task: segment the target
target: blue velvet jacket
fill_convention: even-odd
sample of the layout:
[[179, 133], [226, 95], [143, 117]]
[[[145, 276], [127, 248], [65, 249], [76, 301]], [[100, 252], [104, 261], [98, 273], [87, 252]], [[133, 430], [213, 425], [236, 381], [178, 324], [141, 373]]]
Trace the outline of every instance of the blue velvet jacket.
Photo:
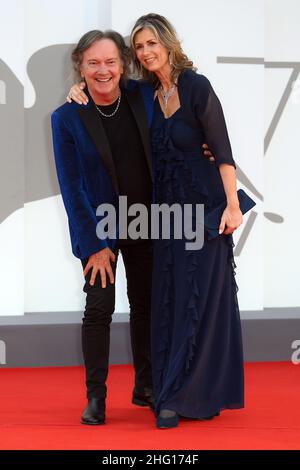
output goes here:
[[[106, 135], [92, 100], [90, 99], [88, 105], [79, 105], [75, 102], [64, 104], [53, 112], [51, 117], [54, 153], [58, 179], [64, 204], [67, 212], [73, 254], [80, 259], [84, 259], [106, 247], [115, 248], [117, 240], [108, 238], [104, 240], [97, 238], [96, 227], [101, 218], [96, 215], [96, 208], [103, 203], [113, 204], [118, 215], [118, 184], [115, 167]], [[122, 86], [122, 93], [125, 93], [136, 120], [144, 148], [149, 170], [152, 177], [152, 166], [149, 133], [153, 112], [153, 90], [148, 84], [138, 81], [130, 80], [126, 86]]]

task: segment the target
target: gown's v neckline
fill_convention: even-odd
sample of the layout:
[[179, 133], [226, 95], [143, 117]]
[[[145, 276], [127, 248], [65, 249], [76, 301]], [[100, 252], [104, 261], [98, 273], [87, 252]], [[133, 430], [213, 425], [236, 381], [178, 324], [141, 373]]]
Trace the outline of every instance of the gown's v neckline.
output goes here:
[[158, 96], [157, 96], [155, 100], [157, 101], [157, 105], [162, 116], [165, 121], [171, 120], [170, 119], [174, 116], [182, 109], [182, 105], [180, 103], [180, 105], [169, 117], [165, 117], [165, 115], [162, 109]]
[[182, 109], [182, 100], [180, 86], [180, 79], [183, 72], [181, 72], [178, 77], [177, 82], [177, 86], [178, 98], [180, 106], [168, 117], [165, 117], [165, 115], [161, 106], [158, 95], [158, 91], [155, 98], [155, 101], [157, 101], [158, 106], [164, 120], [167, 121], [169, 120], [175, 115]]

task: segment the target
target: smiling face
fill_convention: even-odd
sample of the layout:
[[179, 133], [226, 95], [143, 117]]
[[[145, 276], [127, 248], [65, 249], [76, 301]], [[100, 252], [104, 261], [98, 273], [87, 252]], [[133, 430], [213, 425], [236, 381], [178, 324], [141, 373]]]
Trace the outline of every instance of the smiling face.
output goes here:
[[123, 72], [123, 67], [118, 48], [113, 40], [105, 38], [97, 41], [83, 53], [83, 58], [81, 66], [81, 74], [85, 79], [89, 92], [96, 104], [108, 104], [116, 100], [119, 94], [119, 84], [121, 76]]
[[134, 45], [135, 51], [137, 58], [143, 67], [149, 71], [155, 73], [163, 71], [170, 72], [169, 55], [169, 51], [159, 40], [151, 29], [145, 28], [135, 34], [134, 40]]

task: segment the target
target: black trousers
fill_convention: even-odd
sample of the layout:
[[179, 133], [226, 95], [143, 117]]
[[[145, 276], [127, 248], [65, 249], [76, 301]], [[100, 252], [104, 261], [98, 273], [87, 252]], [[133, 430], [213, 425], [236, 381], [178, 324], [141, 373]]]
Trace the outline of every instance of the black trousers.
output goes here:
[[[131, 342], [135, 375], [135, 386], [138, 391], [142, 391], [145, 387], [152, 388], [151, 356], [150, 347], [150, 328], [152, 261], [152, 246], [150, 240], [140, 243], [120, 246], [125, 268], [127, 281], [127, 292], [130, 308], [130, 326]], [[82, 345], [86, 374], [87, 398], [98, 397], [106, 397], [106, 381], [108, 372], [110, 339], [110, 326], [115, 306], [115, 284], [110, 284], [107, 276], [107, 287], [102, 289], [100, 277], [98, 273], [93, 287], [89, 283], [92, 270], [90, 270], [85, 278], [85, 284], [83, 290], [86, 294], [86, 303], [82, 327]], [[83, 268], [87, 265], [88, 259], [82, 260]], [[114, 274], [116, 273], [116, 263], [112, 263]]]

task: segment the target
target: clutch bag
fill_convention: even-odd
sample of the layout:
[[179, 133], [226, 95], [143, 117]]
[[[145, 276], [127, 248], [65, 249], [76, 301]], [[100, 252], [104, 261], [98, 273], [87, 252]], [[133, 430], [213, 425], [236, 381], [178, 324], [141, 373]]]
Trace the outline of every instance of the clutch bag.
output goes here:
[[[204, 226], [207, 236], [209, 240], [218, 236], [219, 236], [219, 227], [221, 220], [222, 215], [227, 205], [227, 201], [225, 200], [217, 206], [209, 210], [204, 216]], [[244, 214], [253, 208], [257, 204], [247, 194], [242, 188], [237, 191], [241, 213]]]

